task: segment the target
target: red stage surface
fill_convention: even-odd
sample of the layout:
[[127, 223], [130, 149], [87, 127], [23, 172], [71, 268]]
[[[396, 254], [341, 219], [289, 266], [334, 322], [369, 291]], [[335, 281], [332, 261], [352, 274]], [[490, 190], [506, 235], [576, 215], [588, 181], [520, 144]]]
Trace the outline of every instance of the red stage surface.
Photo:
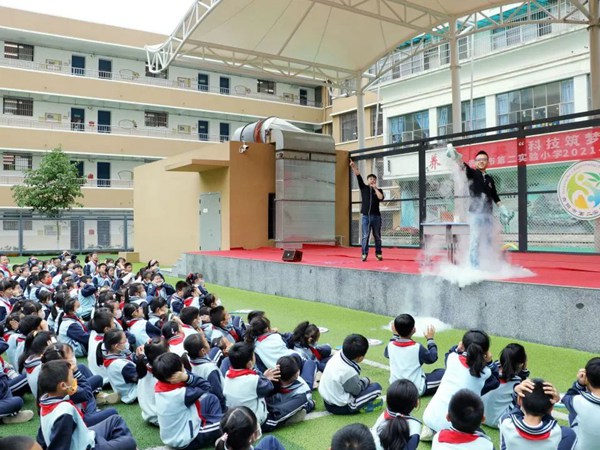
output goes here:
[[[524, 267], [534, 272], [535, 276], [523, 278], [508, 279], [500, 281], [535, 284], [600, 289], [600, 255], [510, 252], [509, 257], [511, 264]], [[338, 247], [318, 245], [304, 245], [302, 262], [284, 264], [301, 264], [357, 270], [365, 270], [414, 274], [420, 274], [422, 257], [420, 249], [384, 248], [384, 261], [377, 261], [372, 250], [368, 261], [362, 262], [360, 256], [360, 248]], [[240, 249], [234, 249], [227, 251], [199, 252], [191, 252], [206, 255], [245, 259], [279, 262], [285, 263], [281, 261], [283, 250], [269, 247], [250, 250]]]

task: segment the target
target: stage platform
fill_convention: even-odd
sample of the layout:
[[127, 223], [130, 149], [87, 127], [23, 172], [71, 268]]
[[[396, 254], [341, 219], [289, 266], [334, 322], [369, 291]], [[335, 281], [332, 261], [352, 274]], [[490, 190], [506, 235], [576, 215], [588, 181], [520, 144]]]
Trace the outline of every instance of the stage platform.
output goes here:
[[391, 316], [406, 312], [421, 316], [435, 317], [458, 328], [480, 327], [493, 334], [517, 338], [552, 345], [597, 351], [597, 343], [589, 338], [592, 331], [600, 329], [600, 255], [588, 255], [510, 252], [507, 256], [512, 266], [521, 266], [533, 272], [532, 277], [486, 280], [462, 288], [438, 275], [423, 273], [422, 264], [423, 258], [420, 249], [384, 249], [384, 261], [377, 261], [372, 250], [367, 262], [360, 261], [360, 248], [304, 245], [302, 262], [282, 262], [282, 249], [268, 248], [205, 252], [190, 252], [183, 254], [174, 271], [181, 275], [191, 272], [201, 272], [210, 283], [270, 294], [323, 302]]

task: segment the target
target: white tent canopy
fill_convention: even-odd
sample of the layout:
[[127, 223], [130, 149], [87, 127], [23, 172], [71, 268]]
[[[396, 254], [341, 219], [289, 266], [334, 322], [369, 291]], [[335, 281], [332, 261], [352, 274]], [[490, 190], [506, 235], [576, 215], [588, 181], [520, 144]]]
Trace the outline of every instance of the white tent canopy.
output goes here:
[[[229, 72], [260, 71], [287, 78], [301, 78], [305, 81], [338, 83], [359, 76], [381, 58], [393, 51], [401, 44], [421, 34], [430, 33], [454, 20], [476, 12], [508, 5], [532, 5], [546, 9], [548, 1], [533, 1], [525, 2], [482, 0], [241, 0], [196, 0], [168, 40], [161, 44], [147, 47], [149, 64], [152, 71], [163, 71], [176, 57], [187, 60], [199, 60], [205, 65], [213, 65]], [[587, 13], [586, 0], [570, 0], [578, 9]]]

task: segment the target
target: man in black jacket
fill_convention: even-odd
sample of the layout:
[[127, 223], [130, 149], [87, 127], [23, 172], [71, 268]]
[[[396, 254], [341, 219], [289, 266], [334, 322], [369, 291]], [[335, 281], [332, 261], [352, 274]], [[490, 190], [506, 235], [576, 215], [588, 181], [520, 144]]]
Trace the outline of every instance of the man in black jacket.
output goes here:
[[[515, 213], [510, 211], [502, 204], [496, 190], [494, 179], [486, 172], [489, 162], [489, 155], [482, 150], [475, 155], [475, 170], [463, 161], [463, 166], [469, 181], [470, 201], [469, 207], [470, 223], [470, 250], [469, 255], [471, 265], [476, 268], [480, 267], [481, 256], [492, 249], [493, 225], [493, 204], [498, 205], [501, 223], [506, 224], [512, 219]], [[451, 144], [448, 144], [447, 156], [458, 163], [462, 162], [462, 157]]]
[[356, 176], [361, 194], [361, 224], [362, 236], [361, 241], [362, 253], [361, 260], [366, 262], [369, 249], [369, 240], [371, 232], [375, 241], [375, 250], [376, 258], [380, 261], [382, 260], [381, 235], [381, 216], [379, 206], [380, 202], [384, 199], [384, 194], [382, 190], [377, 187], [377, 176], [373, 174], [367, 175], [367, 184], [365, 184], [360, 173], [358, 168], [352, 160], [350, 160], [350, 167]]

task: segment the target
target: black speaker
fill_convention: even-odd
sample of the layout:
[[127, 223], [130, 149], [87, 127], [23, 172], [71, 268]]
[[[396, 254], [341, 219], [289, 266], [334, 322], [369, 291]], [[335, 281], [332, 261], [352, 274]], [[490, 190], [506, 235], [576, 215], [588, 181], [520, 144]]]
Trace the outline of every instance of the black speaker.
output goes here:
[[300, 262], [302, 259], [302, 251], [298, 250], [284, 250], [283, 256], [282, 259], [283, 261], [292, 262]]

